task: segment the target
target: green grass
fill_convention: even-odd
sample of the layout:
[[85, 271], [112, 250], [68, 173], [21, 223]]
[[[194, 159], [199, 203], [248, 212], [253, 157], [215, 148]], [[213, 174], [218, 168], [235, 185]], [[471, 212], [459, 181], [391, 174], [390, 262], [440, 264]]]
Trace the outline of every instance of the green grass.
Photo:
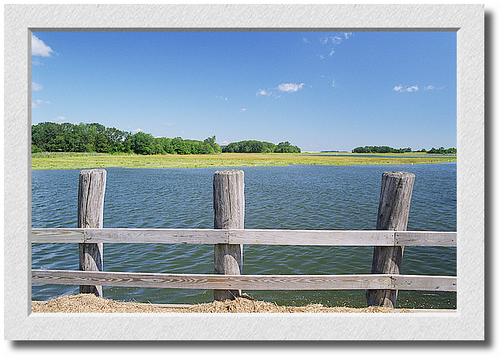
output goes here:
[[[32, 169], [38, 170], [45, 169], [74, 169], [119, 167], [130, 168], [187, 168], [261, 166], [313, 165], [343, 166], [348, 165], [375, 165], [398, 164], [430, 164], [456, 161], [456, 156], [444, 156], [421, 153], [407, 154], [365, 154], [337, 153], [337, 157], [327, 153], [276, 154], [278, 153], [257, 154], [225, 153], [221, 154], [201, 155], [146, 155], [124, 154], [74, 153], [34, 153], [32, 157]], [[419, 156], [413, 159], [406, 156]]]

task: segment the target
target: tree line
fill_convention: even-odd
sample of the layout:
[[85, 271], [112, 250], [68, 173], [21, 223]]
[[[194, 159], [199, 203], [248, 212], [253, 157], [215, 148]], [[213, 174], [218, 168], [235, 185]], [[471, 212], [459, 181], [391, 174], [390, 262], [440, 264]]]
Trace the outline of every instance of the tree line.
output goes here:
[[352, 150], [352, 153], [401, 153], [412, 152], [412, 149], [408, 147], [409, 148], [398, 148], [398, 149], [387, 146], [366, 146], [362, 147], [357, 147]]
[[[394, 148], [387, 146], [365, 146], [363, 147], [357, 147], [352, 150], [352, 153], [404, 153], [413, 152], [412, 149], [410, 147], [404, 148]], [[414, 151], [415, 152], [425, 152], [431, 154], [456, 154], [456, 148], [453, 147], [445, 149], [443, 146], [439, 148], [431, 148], [430, 150], [422, 149]]]
[[[110, 153], [131, 153], [147, 155], [152, 154], [215, 154], [223, 151], [230, 152], [300, 152], [299, 148], [286, 142], [275, 145], [270, 143], [253, 140], [243, 142], [231, 143], [223, 148], [216, 142], [216, 137], [212, 136], [202, 141], [198, 140], [184, 139], [180, 137], [171, 138], [165, 137], [155, 137], [149, 133], [123, 131], [113, 127], [106, 127], [98, 123], [82, 123], [78, 124], [46, 122], [32, 125], [32, 152], [87, 152]], [[253, 145], [260, 142], [260, 146]], [[247, 142], [247, 146], [242, 145]]]
[[97, 123], [79, 124], [46, 122], [32, 125], [32, 152], [83, 152], [116, 153], [155, 154], [202, 154], [221, 153], [221, 148], [215, 141], [215, 136], [207, 138], [203, 141], [178, 138], [155, 137], [150, 134], [142, 132], [133, 133], [102, 125]]
[[227, 145], [222, 148], [222, 152], [235, 153], [298, 153], [302, 152], [300, 148], [287, 142], [281, 142], [276, 145], [272, 143], [263, 141], [253, 140], [243, 140], [245, 141], [234, 142]]
[[439, 147], [441, 148], [432, 148], [425, 152], [432, 154], [456, 154], [457, 152], [456, 148], [453, 147], [445, 149], [444, 147]]

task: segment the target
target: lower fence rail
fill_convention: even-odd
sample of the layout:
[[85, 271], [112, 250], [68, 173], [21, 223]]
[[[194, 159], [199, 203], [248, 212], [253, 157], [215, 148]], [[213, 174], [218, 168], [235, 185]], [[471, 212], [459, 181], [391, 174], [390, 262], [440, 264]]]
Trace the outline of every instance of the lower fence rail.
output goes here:
[[361, 290], [378, 289], [434, 291], [443, 291], [452, 292], [456, 291], [457, 282], [456, 277], [448, 276], [407, 275], [389, 274], [335, 275], [227, 275], [143, 273], [122, 272], [88, 271], [60, 270], [33, 270], [32, 272], [32, 281], [33, 285], [50, 284], [73, 285], [96, 285], [126, 287], [164, 288], [195, 289], [234, 289], [238, 288], [244, 290]]

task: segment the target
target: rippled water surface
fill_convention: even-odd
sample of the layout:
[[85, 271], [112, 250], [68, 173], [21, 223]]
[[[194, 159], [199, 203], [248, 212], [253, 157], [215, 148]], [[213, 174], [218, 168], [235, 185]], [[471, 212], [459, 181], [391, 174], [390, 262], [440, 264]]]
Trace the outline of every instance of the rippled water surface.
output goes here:
[[[246, 228], [311, 229], [374, 229], [380, 190], [381, 174], [385, 171], [408, 171], [416, 174], [409, 224], [409, 230], [456, 231], [456, 164], [438, 164], [434, 165], [352, 166], [336, 167], [326, 166], [245, 167], [246, 207]], [[213, 228], [212, 192], [212, 175], [218, 169], [128, 169], [108, 168], [104, 218], [104, 227], [169, 228]], [[249, 274], [369, 274], [372, 257], [372, 247], [248, 246], [244, 246], [244, 273]], [[104, 265], [106, 271], [190, 273], [213, 273], [213, 249], [212, 245], [105, 244]], [[32, 227], [76, 227], [78, 170], [40, 170], [32, 172]], [[327, 305], [365, 306], [365, 291], [248, 291], [250, 295], [258, 299], [287, 304], [321, 303]], [[405, 274], [456, 275], [456, 252], [455, 248], [410, 247], [405, 250], [402, 271]], [[194, 303], [212, 300], [212, 290], [151, 289], [104, 287], [104, 295], [109, 298], [158, 303]], [[74, 244], [34, 244], [32, 248], [32, 268], [57, 269], [78, 269], [78, 246]], [[398, 301], [400, 307], [437, 308], [455, 308], [457, 296], [453, 293], [435, 293], [400, 291]], [[76, 286], [45, 285], [33, 287], [33, 300], [41, 300], [77, 292]]]

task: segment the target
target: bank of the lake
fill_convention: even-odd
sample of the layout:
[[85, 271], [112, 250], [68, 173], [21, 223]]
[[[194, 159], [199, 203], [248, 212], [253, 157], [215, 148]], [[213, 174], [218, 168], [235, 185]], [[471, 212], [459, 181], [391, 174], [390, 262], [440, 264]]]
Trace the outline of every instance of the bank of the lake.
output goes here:
[[299, 154], [267, 153], [254, 154], [234, 153], [190, 155], [177, 155], [173, 154], [159, 155], [117, 154], [89, 153], [32, 153], [32, 168], [36, 170], [55, 170], [95, 168], [110, 168], [114, 167], [129, 168], [197, 168], [222, 167], [271, 166], [306, 165], [323, 165], [336, 166], [359, 165], [389, 165], [412, 164], [430, 164], [456, 162], [456, 156], [450, 155], [433, 155], [424, 153], [382, 154], [323, 153], [312, 152]]

